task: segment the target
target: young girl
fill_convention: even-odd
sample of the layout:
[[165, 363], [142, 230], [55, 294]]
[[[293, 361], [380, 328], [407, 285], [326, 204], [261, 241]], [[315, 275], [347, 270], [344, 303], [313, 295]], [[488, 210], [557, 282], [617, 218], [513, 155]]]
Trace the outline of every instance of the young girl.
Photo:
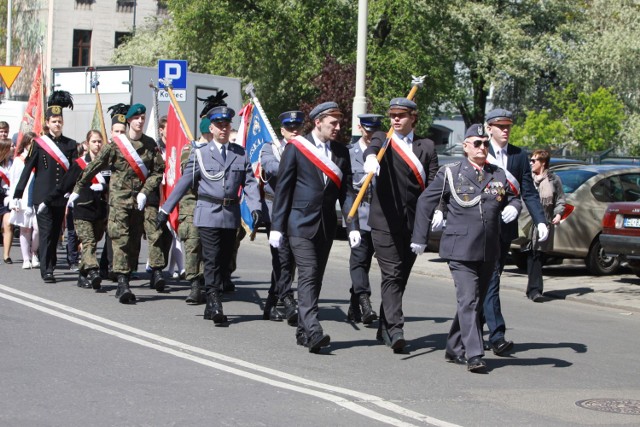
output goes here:
[[[40, 265], [38, 257], [38, 228], [32, 201], [31, 196], [31, 188], [33, 181], [33, 175], [27, 183], [27, 190], [24, 192], [19, 206], [11, 205], [11, 213], [9, 217], [9, 222], [14, 225], [20, 227], [20, 244], [23, 260], [23, 269], [38, 268]], [[10, 169], [9, 173], [11, 185], [9, 194], [10, 200], [14, 200], [14, 191], [24, 168], [25, 159], [30, 149], [34, 139], [37, 135], [32, 132], [26, 132], [19, 142], [15, 150], [16, 156]]]
[[10, 174], [9, 169], [11, 165], [11, 149], [12, 143], [11, 139], [5, 138], [0, 140], [0, 185], [2, 188], [0, 191], [4, 196], [5, 203], [0, 203], [0, 216], [2, 219], [3, 241], [3, 259], [6, 264], [12, 264], [12, 260], [10, 257], [10, 252], [13, 236], [13, 232], [12, 227], [9, 221], [10, 211], [8, 205], [11, 198], [7, 197], [10, 189]]

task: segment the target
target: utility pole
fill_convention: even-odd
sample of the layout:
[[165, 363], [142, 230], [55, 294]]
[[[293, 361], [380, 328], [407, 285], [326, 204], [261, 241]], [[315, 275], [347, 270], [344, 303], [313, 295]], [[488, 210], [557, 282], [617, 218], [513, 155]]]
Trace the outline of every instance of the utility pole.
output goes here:
[[365, 93], [366, 62], [367, 50], [367, 30], [368, 0], [359, 0], [358, 7], [357, 53], [355, 92], [353, 103], [352, 128], [352, 143], [361, 135], [358, 129], [359, 120], [356, 116], [366, 113], [367, 103]]

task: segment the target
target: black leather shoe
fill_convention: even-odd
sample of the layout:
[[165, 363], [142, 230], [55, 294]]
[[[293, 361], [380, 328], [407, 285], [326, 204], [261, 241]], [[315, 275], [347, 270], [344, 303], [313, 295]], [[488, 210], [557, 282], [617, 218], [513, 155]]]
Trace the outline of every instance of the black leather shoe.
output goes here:
[[136, 299], [134, 294], [131, 291], [129, 287], [129, 278], [123, 274], [118, 274], [118, 285], [115, 296], [119, 301], [120, 303], [125, 304], [134, 303]]
[[54, 273], [45, 273], [45, 275], [43, 277], [43, 281], [46, 283], [56, 283], [56, 280], [53, 274]]
[[87, 283], [88, 283], [87, 279], [81, 274], [78, 276], [77, 287], [82, 288], [87, 288]]
[[283, 321], [283, 318], [276, 306], [278, 298], [275, 294], [269, 294], [267, 298], [263, 312], [263, 320], [279, 321], [277, 322]]
[[13, 262], [11, 258], [9, 257], [7, 258], [5, 258], [4, 261], [5, 264], [13, 264]]
[[311, 336], [308, 340], [307, 346], [310, 353], [319, 353], [320, 349], [323, 347], [329, 346], [330, 342], [330, 336], [322, 333], [318, 333]]
[[85, 287], [90, 288], [91, 288], [95, 290], [100, 290], [101, 286], [102, 279], [98, 270], [95, 269], [88, 272], [86, 281], [88, 286]]
[[158, 269], [154, 269], [151, 274], [151, 280], [150, 284], [151, 288], [156, 290], [159, 293], [164, 291], [165, 289], [165, 280], [162, 274], [162, 270]]
[[217, 325], [225, 323], [228, 321], [227, 316], [224, 315], [223, 310], [222, 304], [219, 296], [215, 293], [209, 293], [206, 298], [207, 298], [203, 319], [207, 320], [211, 320]]
[[282, 298], [283, 303], [284, 307], [284, 311], [282, 317], [287, 320], [288, 325], [293, 326], [298, 326], [298, 306], [296, 301], [291, 294], [287, 294], [286, 296]]
[[494, 354], [496, 355], [500, 355], [506, 352], [512, 348], [513, 346], [513, 341], [508, 341], [503, 338], [500, 338], [497, 342], [493, 343], [491, 343], [491, 348]]
[[547, 301], [547, 300], [541, 293], [537, 292], [529, 297], [529, 299], [533, 301], [533, 302], [540, 303]]
[[404, 338], [403, 332], [396, 332], [391, 339], [391, 343], [390, 347], [395, 351], [393, 352], [401, 352], [403, 351], [405, 346], [406, 346], [406, 342]]
[[362, 320], [362, 315], [359, 304], [355, 306], [351, 305], [350, 305], [348, 309], [347, 316], [348, 321], [355, 323], [360, 323]]
[[445, 353], [445, 361], [449, 363], [453, 363], [462, 365], [466, 365], [467, 361], [465, 357], [461, 355], [454, 355], [447, 353]]
[[368, 325], [370, 324], [378, 318], [377, 315], [373, 309], [371, 304], [369, 295], [365, 294], [359, 294], [359, 303], [361, 310], [362, 316], [361, 316], [363, 324]]
[[483, 344], [483, 348], [485, 351], [489, 351], [492, 350], [491, 344], [488, 342], [484, 342]]
[[378, 329], [376, 336], [377, 341], [382, 344], [384, 344], [389, 347], [391, 347], [391, 338], [389, 335], [388, 331], [385, 326], [381, 323]]
[[296, 341], [297, 345], [303, 346], [306, 347], [308, 342], [308, 340], [305, 334], [298, 332], [296, 334]]
[[203, 294], [203, 290], [199, 279], [196, 279], [191, 282], [191, 291], [187, 298], [186, 298], [185, 302], [190, 305], [198, 305], [203, 303], [205, 299]]
[[485, 371], [486, 369], [486, 364], [482, 359], [480, 356], [474, 356], [467, 361], [467, 370], [472, 372], [476, 372]]

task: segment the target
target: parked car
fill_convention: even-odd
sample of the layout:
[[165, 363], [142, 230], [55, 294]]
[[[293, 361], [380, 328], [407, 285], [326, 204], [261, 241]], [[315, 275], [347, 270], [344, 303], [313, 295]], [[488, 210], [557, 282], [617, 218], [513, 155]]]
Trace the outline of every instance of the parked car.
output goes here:
[[[635, 201], [640, 199], [640, 167], [633, 167], [618, 165], [563, 165], [550, 168], [561, 178], [566, 198], [566, 208], [560, 224], [556, 226], [552, 250], [548, 252], [551, 262], [569, 258], [583, 259], [590, 273], [596, 275], [614, 274], [620, 266], [620, 257], [607, 255], [601, 246], [600, 239], [602, 216], [611, 202]], [[526, 269], [526, 255], [523, 251], [529, 242], [526, 231], [532, 226], [530, 216], [525, 207], [520, 216], [519, 223], [521, 235], [512, 242], [511, 249], [513, 260], [519, 268]]]
[[602, 220], [602, 233], [600, 236], [600, 242], [606, 255], [619, 257], [621, 261], [626, 261], [635, 274], [640, 277], [640, 202], [618, 202], [609, 204]]

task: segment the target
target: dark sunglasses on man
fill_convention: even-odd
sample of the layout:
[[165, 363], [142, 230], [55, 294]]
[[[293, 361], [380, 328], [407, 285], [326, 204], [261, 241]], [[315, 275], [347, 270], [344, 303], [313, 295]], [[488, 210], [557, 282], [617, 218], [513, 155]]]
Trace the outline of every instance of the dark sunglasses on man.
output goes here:
[[300, 130], [303, 126], [303, 124], [299, 123], [291, 123], [283, 125], [283, 128], [290, 132], [297, 131], [295, 130]]
[[474, 145], [473, 146], [476, 148], [478, 148], [482, 145], [486, 148], [488, 148], [490, 143], [488, 139], [478, 139], [469, 141], [467, 142]]

